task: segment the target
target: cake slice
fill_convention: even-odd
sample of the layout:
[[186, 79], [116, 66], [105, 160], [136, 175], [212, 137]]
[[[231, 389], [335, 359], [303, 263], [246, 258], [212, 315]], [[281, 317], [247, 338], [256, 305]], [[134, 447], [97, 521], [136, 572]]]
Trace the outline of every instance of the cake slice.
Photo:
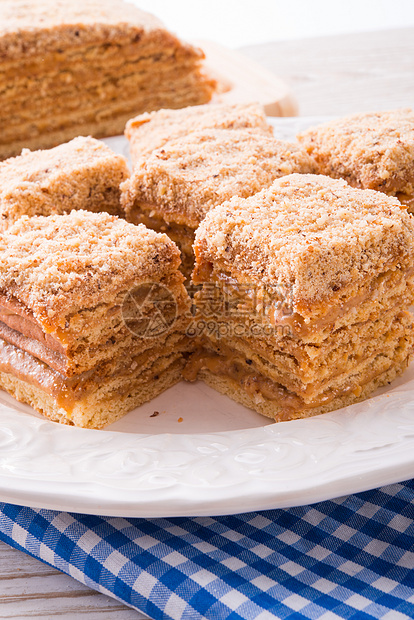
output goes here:
[[343, 181], [322, 176], [293, 174], [276, 180], [272, 186], [247, 199], [236, 197], [210, 211], [196, 233], [194, 282], [203, 287], [196, 297], [198, 313], [188, 331], [199, 344], [183, 375], [189, 380], [202, 379], [214, 388], [247, 406], [277, 421], [301, 418], [333, 410], [366, 398], [378, 387], [391, 381], [407, 367], [414, 345], [413, 316], [407, 311], [414, 300], [414, 222], [397, 200], [375, 191], [352, 188]]
[[0, 162], [0, 230], [4, 230], [22, 216], [61, 214], [67, 213], [74, 209], [82, 209], [94, 212], [104, 211], [114, 215], [123, 215], [120, 205], [120, 184], [130, 176], [124, 157], [116, 154], [100, 141], [90, 137], [77, 137], [71, 141], [49, 150], [34, 151], [24, 150], [20, 156]]
[[212, 104], [189, 107], [180, 110], [164, 109], [155, 112], [142, 114], [128, 121], [125, 130], [125, 134], [129, 142], [131, 158], [134, 166], [141, 157], [147, 156], [155, 150], [160, 148], [172, 139], [178, 138], [203, 129], [252, 129], [256, 132], [273, 135], [273, 127], [267, 122], [263, 106], [256, 103], [248, 104]]
[[2, 103], [0, 111], [0, 159], [19, 154], [24, 146], [31, 149], [48, 148], [69, 140], [78, 135], [91, 135], [98, 137], [121, 134], [128, 119], [145, 111], [163, 108], [177, 108], [205, 103], [210, 100], [215, 84], [202, 73], [203, 52], [182, 42], [166, 30], [158, 19], [121, 0], [54, 0], [1, 0], [0, 5], [0, 95]]
[[314, 159], [318, 167], [318, 172], [336, 178], [343, 178], [354, 187], [377, 190], [396, 197], [406, 206], [410, 212], [414, 212], [414, 112], [410, 109], [397, 109], [392, 111], [352, 115], [311, 128], [298, 136], [300, 142]]
[[73, 211], [69, 214], [29, 218], [23, 217], [0, 236], [0, 387], [53, 420], [84, 427], [102, 428], [180, 380], [184, 354], [190, 346], [184, 332], [189, 300], [178, 268], [180, 261], [178, 248], [167, 237], [104, 213], [96, 214], [84, 211]]
[[127, 219], [134, 223], [142, 223], [155, 230], [166, 232], [179, 246], [182, 252], [183, 272], [188, 278], [194, 263], [193, 246], [195, 231], [210, 209], [234, 196], [247, 197], [270, 185], [278, 177], [295, 172], [305, 173], [314, 171], [314, 163], [307, 153], [294, 144], [276, 139], [268, 135], [243, 129], [205, 129], [172, 139], [144, 159], [136, 166], [132, 175], [121, 186], [121, 202]]

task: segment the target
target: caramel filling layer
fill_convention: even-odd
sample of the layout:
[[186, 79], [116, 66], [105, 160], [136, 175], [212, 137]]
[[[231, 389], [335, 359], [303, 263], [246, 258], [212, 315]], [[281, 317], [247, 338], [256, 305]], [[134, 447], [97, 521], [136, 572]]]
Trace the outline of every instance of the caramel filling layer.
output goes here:
[[194, 242], [195, 234], [195, 229], [187, 225], [176, 223], [172, 221], [168, 222], [156, 211], [155, 206], [140, 202], [135, 205], [142, 211], [139, 211], [134, 208], [129, 214], [128, 220], [137, 225], [141, 223], [154, 230], [161, 233], [166, 233], [174, 241], [179, 245], [181, 251], [185, 254], [193, 256], [193, 251], [192, 247]]
[[411, 193], [397, 192], [396, 196], [404, 206], [406, 206], [409, 212], [412, 213], [414, 210], [414, 195]]
[[59, 373], [65, 372], [66, 364], [66, 351], [62, 344], [50, 334], [44, 332], [42, 328], [35, 320], [32, 313], [22, 304], [14, 299], [9, 299], [4, 296], [0, 295], [0, 338], [20, 349], [29, 353], [40, 360], [44, 362], [54, 370]]
[[118, 379], [137, 382], [156, 381], [166, 364], [170, 363], [171, 359], [181, 358], [187, 349], [183, 337], [179, 333], [179, 338], [172, 336], [172, 340], [154, 352], [137, 352], [131, 356], [125, 355], [117, 359], [115, 364], [98, 365], [94, 368], [69, 378], [52, 369], [48, 365], [26, 352], [0, 338], [0, 372], [9, 374], [22, 381], [38, 388], [55, 400], [58, 406], [70, 413], [73, 409], [76, 403], [84, 399], [102, 386], [108, 385], [108, 382]]
[[35, 320], [30, 312], [15, 300], [10, 300], [0, 297], [0, 321], [11, 329], [23, 335], [28, 339], [35, 340], [42, 344], [46, 348], [59, 354], [65, 355], [65, 350], [61, 343], [49, 334], [45, 333], [39, 324]]
[[65, 377], [28, 353], [15, 346], [0, 339], [0, 372], [8, 373], [23, 381], [41, 389], [54, 398], [59, 406], [69, 411], [72, 409], [75, 403], [83, 398], [91, 391], [91, 387], [87, 388], [85, 384], [90, 378], [94, 371], [88, 371], [79, 375], [69, 378]]
[[20, 332], [9, 327], [4, 323], [0, 321], [0, 338], [12, 345], [20, 349], [29, 353], [33, 356], [44, 362], [56, 371], [61, 373], [65, 373], [66, 363], [66, 357], [65, 355], [55, 351], [39, 340], [26, 336]]
[[[312, 319], [306, 319], [299, 313], [289, 306], [289, 299], [275, 299], [271, 305], [267, 300], [267, 309], [263, 310], [263, 297], [268, 293], [263, 289], [258, 291], [256, 286], [252, 285], [251, 290], [242, 282], [238, 282], [235, 278], [224, 272], [213, 274], [210, 264], [205, 263], [197, 266], [193, 276], [193, 281], [197, 284], [209, 283], [225, 287], [227, 297], [232, 296], [231, 289], [234, 289], [232, 304], [238, 303], [250, 307], [257, 316], [261, 316], [273, 326], [286, 326], [290, 327], [294, 335], [304, 339], [334, 326], [336, 322], [353, 310], [357, 309], [363, 304], [371, 300], [375, 303], [380, 300], [389, 291], [396, 287], [403, 280], [408, 281], [414, 274], [414, 269], [400, 270], [388, 270], [367, 284], [358, 294], [354, 295], [343, 301], [339, 300], [330, 302], [327, 306], [324, 316]], [[202, 291], [199, 295], [200, 304], [202, 308]], [[382, 287], [382, 293], [378, 295], [379, 288]], [[207, 291], [207, 295], [211, 296], [211, 292]]]
[[[251, 360], [242, 360], [234, 353], [223, 355], [202, 349], [192, 355], [183, 371], [183, 378], [189, 382], [196, 381], [199, 371], [206, 369], [215, 375], [231, 379], [239, 386], [254, 400], [268, 400], [276, 402], [290, 413], [301, 410], [309, 410], [328, 404], [335, 399], [353, 393], [357, 398], [362, 392], [362, 387], [354, 383], [338, 388], [329, 388], [309, 402], [305, 402], [301, 396], [289, 390], [284, 386], [266, 377], [248, 366]], [[370, 377], [368, 382], [375, 377]]]

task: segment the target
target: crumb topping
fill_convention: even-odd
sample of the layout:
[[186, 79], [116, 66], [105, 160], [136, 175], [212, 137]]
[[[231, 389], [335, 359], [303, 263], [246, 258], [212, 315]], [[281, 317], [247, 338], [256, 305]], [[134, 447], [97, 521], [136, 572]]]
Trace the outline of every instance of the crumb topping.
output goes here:
[[28, 189], [30, 184], [42, 184], [53, 180], [54, 175], [60, 177], [64, 174], [71, 174], [84, 167], [90, 166], [94, 163], [110, 161], [112, 166], [122, 167], [126, 175], [128, 171], [125, 157], [116, 154], [102, 142], [91, 137], [85, 137], [79, 136], [68, 142], [51, 149], [32, 151], [24, 148], [21, 155], [0, 162], [0, 202], [8, 194], [19, 186], [23, 189]]
[[267, 121], [263, 106], [257, 103], [250, 103], [246, 104], [213, 104], [194, 106], [176, 110], [168, 110], [164, 109], [149, 113], [142, 114], [128, 121], [125, 131], [125, 135], [131, 143], [131, 148], [134, 159], [149, 153], [165, 144], [172, 139], [197, 131], [205, 129], [239, 129], [254, 128], [255, 131], [271, 135], [273, 134], [273, 128]]
[[2, 0], [0, 4], [0, 36], [25, 28], [30, 29], [43, 29], [66, 24], [82, 26], [84, 24], [125, 24], [129, 22], [146, 29], [162, 26], [160, 20], [153, 15], [139, 9], [129, 2], [121, 2], [117, 0], [72, 0], [68, 2], [64, 0], [38, 0], [34, 2], [26, 0]]
[[172, 140], [154, 152], [137, 166], [132, 176], [121, 185], [121, 203], [128, 217], [141, 202], [162, 211], [163, 219], [196, 228], [211, 208], [234, 196], [247, 197], [270, 185], [275, 178], [295, 172], [314, 172], [315, 166], [308, 154], [296, 145], [288, 142], [277, 140], [272, 137], [243, 130], [211, 129], [197, 132]]
[[236, 197], [212, 210], [197, 230], [195, 243], [196, 269], [206, 263], [215, 264], [218, 269], [233, 275], [239, 281], [289, 287], [294, 304], [310, 304], [331, 298], [340, 290], [352, 284], [362, 283], [399, 264], [406, 269], [414, 269], [414, 221], [406, 211], [402, 210], [398, 200], [372, 190], [361, 190], [350, 187], [346, 182], [318, 175], [293, 174], [276, 180], [272, 186], [247, 199]]
[[381, 191], [393, 195], [399, 192], [410, 194], [414, 193], [414, 111], [410, 109], [399, 109], [393, 111], [359, 114], [328, 122], [299, 134], [298, 140], [315, 160], [320, 173], [338, 178], [343, 177], [353, 186]]
[[106, 213], [95, 213], [79, 210], [69, 214], [44, 217], [22, 218], [0, 236], [0, 289], [3, 294], [19, 301], [32, 311], [34, 316], [45, 328], [65, 324], [65, 317], [72, 312], [102, 303], [109, 303], [120, 292], [142, 282], [159, 281], [163, 276], [176, 270], [181, 262], [177, 246], [165, 235], [156, 233], [142, 225], [135, 226]]
[[30, 151], [24, 148], [22, 155], [0, 162], [0, 230], [5, 230], [22, 216], [46, 215], [68, 213], [72, 210], [83, 209], [90, 211], [104, 211], [116, 215], [122, 215], [119, 186], [130, 174], [124, 157], [116, 154], [101, 142], [90, 137], [78, 137], [69, 142], [48, 150]]

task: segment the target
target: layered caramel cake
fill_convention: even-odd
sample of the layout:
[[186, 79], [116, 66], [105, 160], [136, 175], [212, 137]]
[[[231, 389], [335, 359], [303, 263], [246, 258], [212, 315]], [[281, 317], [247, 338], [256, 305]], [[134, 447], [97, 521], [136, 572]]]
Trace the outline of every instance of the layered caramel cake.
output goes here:
[[391, 381], [406, 368], [414, 347], [413, 316], [407, 311], [414, 298], [414, 221], [397, 200], [375, 191], [352, 188], [343, 181], [317, 175], [294, 174], [278, 179], [268, 188], [247, 199], [236, 197], [210, 211], [196, 233], [194, 282], [204, 286], [196, 297], [199, 314], [193, 325], [193, 335], [201, 341], [183, 375], [190, 380], [200, 379], [237, 401], [277, 421], [306, 417], [336, 409], [364, 399], [378, 387]]
[[314, 159], [318, 167], [318, 173], [338, 178], [343, 178], [354, 187], [377, 190], [396, 197], [406, 206], [410, 212], [414, 212], [414, 112], [410, 109], [398, 109], [393, 111], [359, 114], [326, 123], [308, 130], [297, 136], [300, 142]]
[[4, 230], [22, 216], [46, 215], [67, 213], [74, 209], [82, 209], [94, 212], [104, 211], [114, 215], [122, 215], [120, 204], [120, 184], [129, 177], [129, 171], [124, 157], [116, 154], [100, 141], [90, 137], [77, 137], [71, 141], [49, 150], [31, 151], [24, 149], [20, 156], [0, 162], [0, 230]]
[[170, 140], [160, 148], [155, 150], [135, 166], [133, 173], [121, 186], [121, 202], [128, 220], [136, 224], [142, 223], [155, 230], [167, 233], [181, 248], [184, 274], [189, 277], [194, 263], [193, 244], [195, 231], [210, 209], [234, 196], [247, 197], [270, 185], [278, 177], [295, 172], [307, 173], [315, 170], [314, 162], [307, 153], [296, 145], [288, 142], [277, 140], [269, 135], [244, 129], [206, 129], [192, 132]]
[[273, 135], [273, 128], [267, 121], [263, 106], [256, 103], [248, 104], [213, 104], [194, 106], [178, 110], [164, 109], [149, 113], [145, 113], [130, 120], [126, 125], [125, 134], [129, 142], [131, 158], [134, 165], [143, 157], [147, 156], [156, 149], [160, 148], [169, 141], [203, 129], [251, 129], [258, 133], [263, 133], [269, 135]]
[[0, 111], [0, 158], [18, 155], [24, 147], [32, 149], [47, 148], [69, 140], [78, 135], [108, 136], [122, 133], [128, 119], [145, 111], [163, 108], [177, 108], [209, 102], [215, 86], [214, 82], [203, 74], [202, 61], [204, 56], [201, 50], [182, 42], [166, 30], [158, 19], [121, 0], [1, 0], [0, 5], [0, 94], [2, 105]]
[[84, 427], [102, 428], [180, 380], [184, 354], [190, 346], [185, 334], [185, 317], [190, 303], [179, 270], [180, 259], [178, 250], [168, 237], [105, 213], [96, 214], [84, 211], [73, 211], [68, 215], [22, 218], [0, 236], [0, 387], [22, 402], [27, 403], [52, 420]]

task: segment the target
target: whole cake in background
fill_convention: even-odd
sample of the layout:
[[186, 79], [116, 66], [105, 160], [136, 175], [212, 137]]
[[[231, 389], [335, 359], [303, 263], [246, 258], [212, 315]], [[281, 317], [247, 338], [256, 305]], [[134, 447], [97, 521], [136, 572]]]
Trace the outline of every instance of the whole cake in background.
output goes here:
[[203, 51], [182, 42], [166, 30], [158, 19], [121, 0], [1, 0], [0, 5], [0, 73], [2, 77], [0, 87], [0, 159], [20, 154], [22, 148], [49, 148], [79, 135], [91, 135], [99, 137], [121, 134], [127, 121], [136, 114], [161, 108], [177, 108], [205, 103], [211, 99], [215, 84], [202, 73]]

